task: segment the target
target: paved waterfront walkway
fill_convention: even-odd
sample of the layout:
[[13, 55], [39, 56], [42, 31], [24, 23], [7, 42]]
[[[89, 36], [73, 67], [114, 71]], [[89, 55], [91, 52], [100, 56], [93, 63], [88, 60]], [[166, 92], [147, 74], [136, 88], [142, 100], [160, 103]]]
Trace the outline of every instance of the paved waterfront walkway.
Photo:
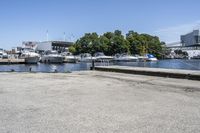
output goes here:
[[120, 133], [200, 133], [200, 82], [198, 81], [158, 77], [105, 72], [91, 71], [87, 71], [85, 72], [77, 72], [66, 74], [18, 73], [0, 73], [0, 133], [76, 133], [80, 132], [87, 133], [104, 133], [113, 133], [111, 132]]
[[116, 72], [124, 73], [135, 74], [147, 75], [154, 76], [168, 77], [175, 78], [187, 79], [196, 80], [200, 80], [200, 71], [187, 70], [175, 69], [170, 69], [156, 68], [136, 67], [120, 66], [98, 66], [94, 68], [96, 69], [95, 70], [105, 71]]

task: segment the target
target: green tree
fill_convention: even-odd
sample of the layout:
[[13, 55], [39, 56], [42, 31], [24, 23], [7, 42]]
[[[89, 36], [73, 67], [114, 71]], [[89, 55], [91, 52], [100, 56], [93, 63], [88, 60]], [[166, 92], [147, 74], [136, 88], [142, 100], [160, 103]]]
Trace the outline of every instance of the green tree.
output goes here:
[[76, 48], [74, 46], [70, 46], [69, 48], [69, 52], [73, 53], [71, 54], [76, 54]]
[[149, 53], [154, 55], [159, 58], [161, 57], [163, 53], [163, 49], [165, 48], [165, 43], [160, 41], [158, 37], [149, 35], [147, 34], [137, 34], [139, 33], [133, 31], [129, 31], [126, 35], [126, 37], [123, 36], [121, 31], [120, 30], [116, 30], [113, 32], [107, 32], [100, 36], [96, 33], [86, 33], [84, 36], [77, 40], [74, 46], [75, 50], [75, 54], [85, 53], [89, 53], [93, 55], [94, 53], [98, 52], [102, 52], [106, 54], [107, 55], [114, 55], [118, 53], [126, 53], [142, 55]]

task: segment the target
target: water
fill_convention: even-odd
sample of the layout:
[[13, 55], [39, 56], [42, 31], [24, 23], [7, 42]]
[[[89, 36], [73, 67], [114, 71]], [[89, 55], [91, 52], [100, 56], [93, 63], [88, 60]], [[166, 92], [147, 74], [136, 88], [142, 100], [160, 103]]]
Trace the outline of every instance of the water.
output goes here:
[[[31, 69], [32, 72], [59, 72], [63, 73], [65, 72], [80, 71], [89, 70], [91, 66], [91, 63], [86, 63], [68, 64], [44, 64], [40, 63], [36, 65], [17, 64], [19, 65], [0, 65], [0, 71], [2, 72], [9, 71], [13, 70], [17, 72], [27, 72]], [[173, 59], [169, 60], [160, 60], [156, 62], [127, 62], [109, 63], [95, 63], [96, 66], [113, 65], [127, 66], [136, 67], [143, 67], [158, 68], [177, 69], [196, 70], [200, 70], [200, 60], [184, 60], [176, 59]]]
[[200, 60], [194, 60], [178, 59], [171, 59], [167, 60], [160, 60], [156, 62], [125, 62], [127, 63], [123, 62], [115, 63], [115, 65], [125, 66], [142, 67], [159, 68], [175, 69], [179, 69], [194, 70], [200, 70]]
[[32, 72], [60, 72], [64, 73], [65, 72], [78, 71], [89, 70], [91, 66], [91, 64], [90, 63], [86, 63], [70, 64], [46, 64], [41, 63], [37, 64], [24, 64], [8, 65], [0, 65], [0, 69], [1, 73], [3, 71], [10, 71], [14, 70], [16, 72], [26, 72], [30, 71], [30, 67]]

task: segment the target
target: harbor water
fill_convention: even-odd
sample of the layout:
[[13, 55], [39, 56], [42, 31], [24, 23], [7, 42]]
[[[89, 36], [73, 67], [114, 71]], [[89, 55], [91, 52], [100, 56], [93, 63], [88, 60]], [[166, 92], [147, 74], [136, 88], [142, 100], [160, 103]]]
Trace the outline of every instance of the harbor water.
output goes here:
[[[41, 63], [37, 64], [25, 64], [7, 65], [0, 65], [0, 72], [6, 72], [10, 71], [21, 72], [30, 72], [28, 71], [35, 72], [59, 72], [63, 73], [67, 72], [78, 71], [90, 70], [90, 67], [93, 65], [90, 63], [79, 63], [73, 64], [69, 63], [59, 64], [46, 64]], [[160, 60], [156, 62], [114, 62], [116, 63], [111, 62], [95, 63], [96, 66], [100, 66], [117, 65], [121, 66], [140, 67], [158, 68], [177, 69], [196, 70], [200, 70], [200, 60], [192, 60], [174, 59], [170, 59], [168, 60]]]

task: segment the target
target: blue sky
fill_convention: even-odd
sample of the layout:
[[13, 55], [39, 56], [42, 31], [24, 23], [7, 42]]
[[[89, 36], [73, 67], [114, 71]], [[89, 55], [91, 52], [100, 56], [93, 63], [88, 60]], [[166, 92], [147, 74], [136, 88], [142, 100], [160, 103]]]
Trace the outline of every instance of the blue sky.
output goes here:
[[100, 34], [109, 31], [113, 31], [116, 29], [122, 30], [124, 34], [130, 30], [134, 30], [140, 33], [146, 33], [159, 36], [163, 41], [170, 42], [179, 41], [179, 35], [190, 31], [197, 27], [200, 23], [199, 9], [200, 1], [198, 0], [126, 0], [0, 0], [0, 47], [7, 49], [19, 45], [20, 47], [22, 41], [46, 41], [46, 31], [49, 30], [49, 40], [63, 40], [63, 33], [66, 32], [66, 39], [69, 41], [73, 41], [80, 37], [87, 32], [96, 32]]

